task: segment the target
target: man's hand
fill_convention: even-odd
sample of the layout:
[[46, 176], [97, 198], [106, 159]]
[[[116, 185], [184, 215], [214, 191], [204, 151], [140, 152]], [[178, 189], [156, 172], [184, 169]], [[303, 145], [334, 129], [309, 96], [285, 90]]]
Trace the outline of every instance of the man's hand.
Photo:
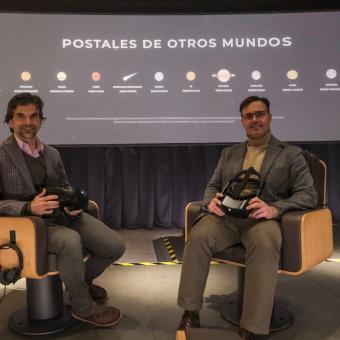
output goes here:
[[44, 188], [41, 193], [34, 197], [34, 199], [32, 200], [30, 208], [31, 208], [32, 215], [42, 216], [43, 215], [47, 215], [52, 213], [54, 209], [58, 208], [59, 206], [58, 196], [56, 195], [49, 195], [45, 196], [46, 192], [46, 189]]
[[70, 210], [66, 207], [64, 207], [64, 211], [69, 215], [73, 217], [78, 216], [83, 210], [84, 209], [74, 210]]
[[249, 202], [246, 208], [246, 210], [251, 211], [251, 212], [248, 217], [251, 217], [255, 219], [265, 218], [266, 219], [272, 219], [277, 217], [279, 213], [279, 209], [277, 207], [271, 206], [267, 204], [263, 201], [258, 198], [259, 197], [253, 197]]
[[208, 206], [208, 209], [210, 213], [213, 213], [219, 216], [224, 216], [225, 214], [219, 207], [221, 204], [220, 198], [224, 196], [220, 193], [216, 193], [216, 195], [211, 201]]

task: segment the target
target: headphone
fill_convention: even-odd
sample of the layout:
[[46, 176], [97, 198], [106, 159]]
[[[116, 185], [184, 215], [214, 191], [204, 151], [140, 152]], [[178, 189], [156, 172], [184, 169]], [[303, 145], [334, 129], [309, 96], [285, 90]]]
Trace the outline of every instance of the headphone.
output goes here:
[[0, 245], [0, 250], [12, 249], [16, 252], [18, 259], [18, 263], [17, 267], [0, 271], [0, 283], [4, 285], [14, 284], [21, 276], [21, 272], [23, 268], [23, 256], [22, 252], [15, 242], [15, 231], [10, 231], [11, 237], [11, 242], [4, 244]]

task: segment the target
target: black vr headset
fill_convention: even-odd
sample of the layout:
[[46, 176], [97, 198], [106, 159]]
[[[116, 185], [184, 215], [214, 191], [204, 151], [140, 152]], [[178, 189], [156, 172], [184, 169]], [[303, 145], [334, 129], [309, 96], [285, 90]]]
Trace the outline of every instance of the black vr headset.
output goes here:
[[[221, 204], [219, 207], [228, 215], [239, 218], [247, 218], [250, 212], [246, 210], [249, 200], [254, 197], [258, 196], [262, 188], [261, 179], [260, 173], [256, 171], [253, 167], [248, 168], [250, 169], [240, 171], [230, 180], [228, 182], [222, 191], [223, 197], [221, 197]], [[253, 190], [250, 194], [246, 194], [242, 195], [242, 191], [247, 187], [251, 186]]]
[[46, 195], [57, 195], [59, 202], [61, 208], [66, 207], [72, 210], [84, 209], [88, 207], [88, 197], [87, 193], [83, 190], [78, 188], [74, 188], [70, 186], [60, 187], [51, 187], [47, 186], [46, 189]]
[[18, 246], [17, 246], [15, 238], [15, 231], [11, 230], [13, 231], [10, 231], [10, 241], [11, 242], [0, 245], [0, 251], [3, 250], [13, 249], [16, 253], [18, 258], [18, 263], [17, 267], [9, 269], [1, 270], [0, 271], [0, 282], [2, 285], [6, 285], [13, 284], [18, 280], [20, 279], [24, 261], [22, 252]]

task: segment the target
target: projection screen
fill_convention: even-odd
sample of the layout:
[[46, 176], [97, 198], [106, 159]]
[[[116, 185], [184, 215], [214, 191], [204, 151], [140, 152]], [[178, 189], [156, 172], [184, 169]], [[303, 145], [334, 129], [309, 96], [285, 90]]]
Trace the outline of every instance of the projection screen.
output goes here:
[[[250, 95], [265, 96], [270, 99], [273, 118], [272, 129], [278, 138], [288, 141], [340, 141], [340, 87], [339, 83], [340, 61], [340, 12], [315, 12], [309, 13], [246, 14], [232, 15], [89, 15], [0, 13], [0, 71], [0, 95], [3, 120], [8, 100], [17, 93], [30, 92], [39, 95], [44, 100], [46, 120], [40, 134], [45, 142], [56, 145], [163, 144], [168, 143], [218, 143], [237, 142], [244, 139], [238, 108], [241, 100]], [[7, 125], [1, 124], [0, 131], [2, 139], [9, 133]]]

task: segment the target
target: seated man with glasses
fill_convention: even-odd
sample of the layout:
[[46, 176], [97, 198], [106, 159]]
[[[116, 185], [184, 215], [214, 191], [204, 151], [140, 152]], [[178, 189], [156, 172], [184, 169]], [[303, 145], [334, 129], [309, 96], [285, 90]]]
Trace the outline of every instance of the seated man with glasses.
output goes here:
[[[243, 307], [239, 334], [242, 339], [262, 339], [267, 337], [272, 311], [282, 239], [280, 227], [280, 219], [283, 213], [289, 210], [298, 210], [316, 207], [317, 195], [314, 188], [311, 174], [301, 149], [278, 140], [270, 132], [271, 116], [269, 99], [252, 96], [245, 99], [240, 105], [241, 121], [247, 136], [247, 141], [225, 148], [222, 152], [219, 162], [205, 191], [201, 213], [196, 220], [189, 235], [189, 239], [185, 247], [178, 299], [178, 305], [185, 310], [179, 328], [200, 327], [199, 312], [203, 303], [203, 296], [211, 260], [214, 254], [241, 242], [246, 250], [246, 264]], [[250, 213], [246, 218], [235, 217], [225, 213], [221, 205], [222, 192], [226, 185], [239, 171], [254, 168], [261, 176], [261, 189], [249, 201], [245, 209]], [[251, 182], [243, 189], [248, 193], [252, 189]]]

